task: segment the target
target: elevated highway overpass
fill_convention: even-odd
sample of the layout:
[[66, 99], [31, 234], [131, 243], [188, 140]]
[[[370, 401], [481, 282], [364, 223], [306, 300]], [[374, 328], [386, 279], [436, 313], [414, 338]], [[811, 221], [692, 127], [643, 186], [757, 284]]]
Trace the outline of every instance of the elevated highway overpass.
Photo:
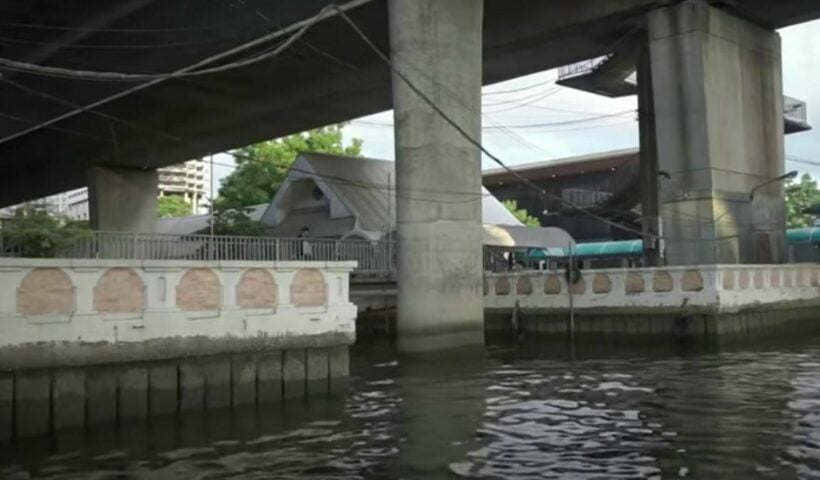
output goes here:
[[[107, 119], [87, 112], [10, 139], [46, 120], [133, 87], [140, 82], [92, 81], [33, 75], [7, 69], [0, 70], [2, 77], [31, 89], [27, 91], [10, 83], [0, 82], [0, 205], [4, 206], [86, 185], [88, 167], [96, 165], [152, 168], [392, 108], [390, 72], [347, 25], [333, 15], [312, 28], [299, 43], [278, 58], [228, 72], [192, 78], [169, 80], [95, 109], [112, 117]], [[266, 0], [165, 2], [154, 0], [11, 0], [0, 6], [0, 57], [36, 64], [84, 70], [132, 73], [172, 72], [283, 27], [294, 26], [319, 12], [328, 0], [272, 2]], [[636, 0], [515, 0], [485, 0], [483, 46], [483, 84], [494, 83], [600, 55], [644, 22], [646, 11], [676, 1]], [[778, 28], [820, 17], [820, 4], [812, 0], [711, 2], [769, 28]], [[379, 47], [389, 51], [387, 1], [361, 0], [351, 3], [350, 15]]]

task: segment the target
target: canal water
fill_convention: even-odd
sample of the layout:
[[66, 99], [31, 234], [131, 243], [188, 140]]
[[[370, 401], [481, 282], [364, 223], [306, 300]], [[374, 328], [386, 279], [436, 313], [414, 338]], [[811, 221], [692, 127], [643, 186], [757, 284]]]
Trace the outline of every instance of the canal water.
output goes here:
[[557, 478], [578, 479], [687, 478], [703, 479], [820, 478], [820, 338], [800, 338], [762, 344], [707, 349], [686, 345], [579, 345], [571, 351], [564, 344], [531, 342], [490, 346], [480, 352], [462, 352], [423, 360], [398, 356], [388, 343], [358, 345], [353, 353], [351, 386], [347, 395], [251, 409], [159, 420], [113, 430], [67, 433], [53, 439], [28, 441], [0, 452], [0, 478], [111, 478], [380, 479], [494, 478], [505, 479]]

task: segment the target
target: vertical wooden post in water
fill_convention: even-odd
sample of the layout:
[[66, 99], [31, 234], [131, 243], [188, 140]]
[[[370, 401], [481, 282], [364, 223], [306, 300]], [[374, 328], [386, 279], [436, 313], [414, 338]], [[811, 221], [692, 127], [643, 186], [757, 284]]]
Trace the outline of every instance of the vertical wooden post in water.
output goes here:
[[567, 280], [569, 297], [569, 330], [570, 344], [571, 348], [574, 348], [575, 331], [574, 318], [574, 294], [573, 290], [574, 280], [574, 247], [572, 241], [569, 244], [569, 260]]

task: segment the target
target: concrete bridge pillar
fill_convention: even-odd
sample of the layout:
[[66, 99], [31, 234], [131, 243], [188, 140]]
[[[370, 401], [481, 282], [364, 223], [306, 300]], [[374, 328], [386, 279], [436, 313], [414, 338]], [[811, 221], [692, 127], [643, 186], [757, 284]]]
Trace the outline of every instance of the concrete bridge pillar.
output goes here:
[[656, 10], [649, 15], [649, 41], [658, 161], [658, 168], [670, 175], [660, 180], [658, 202], [668, 264], [760, 263], [779, 262], [785, 258], [785, 213], [783, 183], [776, 182], [756, 191], [752, 200], [749, 194], [758, 186], [784, 173], [784, 136], [780, 39], [778, 34], [710, 6], [703, 0], [689, 0], [679, 4]]
[[89, 213], [91, 226], [94, 230], [118, 232], [140, 232], [151, 233], [155, 231], [157, 215], [158, 175], [156, 170], [114, 167], [93, 167], [88, 171]]
[[[398, 331], [400, 348], [406, 351], [437, 349], [483, 343], [482, 239], [480, 150], [449, 124], [394, 72], [393, 91], [396, 130], [397, 210], [399, 253], [398, 280]], [[389, 0], [389, 10], [392, 57], [395, 67], [474, 139], [481, 141], [482, 38], [483, 0]]]

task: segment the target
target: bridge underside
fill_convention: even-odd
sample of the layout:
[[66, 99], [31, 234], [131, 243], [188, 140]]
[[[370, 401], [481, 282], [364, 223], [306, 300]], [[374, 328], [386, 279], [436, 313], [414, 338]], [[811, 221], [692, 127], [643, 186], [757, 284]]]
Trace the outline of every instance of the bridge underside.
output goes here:
[[[104, 82], [45, 77], [4, 70], [0, 85], [0, 205], [7, 205], [86, 185], [88, 168], [102, 166], [150, 169], [239, 146], [392, 108], [390, 73], [353, 31], [337, 17], [320, 23], [281, 57], [238, 70], [194, 78], [169, 80], [96, 109], [106, 117], [87, 112], [7, 141], [8, 137], [61, 114], [135, 86], [134, 82]], [[0, 17], [5, 32], [0, 40], [0, 57], [37, 64], [76, 69], [136, 73], [172, 71], [316, 14], [327, 0], [216, 2], [205, 0], [183, 2], [83, 0], [16, 0], [4, 3]], [[643, 22], [654, 0], [573, 0], [545, 2], [538, 0], [485, 0], [483, 83], [493, 83], [600, 55]], [[820, 7], [812, 0], [781, 1], [711, 2], [766, 27], [776, 28], [820, 17]], [[352, 9], [350, 14], [379, 47], [388, 52], [388, 17], [386, 1], [372, 0]]]

